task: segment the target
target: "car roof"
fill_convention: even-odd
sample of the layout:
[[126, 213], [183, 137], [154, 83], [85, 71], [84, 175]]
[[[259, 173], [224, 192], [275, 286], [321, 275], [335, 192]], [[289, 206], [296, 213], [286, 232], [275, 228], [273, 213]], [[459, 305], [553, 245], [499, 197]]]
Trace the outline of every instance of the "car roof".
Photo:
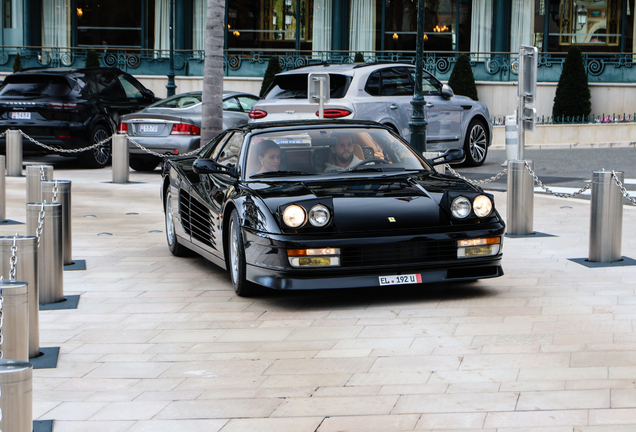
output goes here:
[[289, 75], [301, 73], [305, 74], [306, 73], [316, 72], [321, 73], [336, 73], [349, 75], [353, 75], [357, 69], [363, 68], [366, 70], [371, 69], [371, 70], [384, 68], [388, 65], [396, 67], [415, 67], [411, 64], [407, 63], [381, 62], [383, 63], [372, 63], [350, 64], [326, 64], [301, 66], [288, 71], [276, 75]]
[[240, 130], [246, 132], [258, 132], [265, 129], [283, 129], [287, 128], [300, 129], [304, 127], [314, 127], [318, 128], [323, 127], [366, 127], [364, 128], [373, 127], [388, 130], [392, 129], [378, 122], [361, 120], [335, 120], [331, 119], [325, 120], [316, 120], [296, 120], [269, 122], [262, 122], [250, 123], [240, 127], [232, 128], [232, 130]]
[[105, 71], [123, 73], [122, 69], [111, 67], [105, 67], [83, 68], [61, 68], [39, 67], [34, 68], [27, 68], [20, 71], [16, 72], [16, 74], [45, 74], [64, 75], [68, 75], [78, 73], [85, 73], [90, 72]]

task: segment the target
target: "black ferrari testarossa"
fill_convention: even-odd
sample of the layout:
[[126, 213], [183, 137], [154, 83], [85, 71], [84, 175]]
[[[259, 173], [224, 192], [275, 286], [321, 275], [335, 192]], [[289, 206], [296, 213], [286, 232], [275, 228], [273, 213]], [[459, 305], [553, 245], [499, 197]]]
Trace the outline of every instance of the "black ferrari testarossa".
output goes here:
[[276, 289], [315, 289], [384, 286], [490, 278], [503, 275], [501, 263], [505, 224], [495, 209], [492, 195], [461, 179], [436, 172], [432, 165], [461, 161], [464, 157], [462, 149], [451, 150], [433, 160], [424, 159], [390, 129], [377, 123], [354, 121], [292, 121], [275, 123], [258, 123], [223, 132], [194, 155], [170, 159], [164, 164], [161, 194], [164, 206], [168, 247], [175, 256], [183, 256], [191, 250], [229, 271], [234, 289], [239, 296], [249, 296], [258, 285]]

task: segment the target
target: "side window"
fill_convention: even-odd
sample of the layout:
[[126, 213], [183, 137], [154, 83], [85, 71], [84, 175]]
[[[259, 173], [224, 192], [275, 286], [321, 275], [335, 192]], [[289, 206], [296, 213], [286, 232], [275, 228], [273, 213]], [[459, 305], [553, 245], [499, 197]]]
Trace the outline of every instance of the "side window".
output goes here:
[[118, 77], [121, 84], [125, 92], [128, 99], [141, 99], [144, 97], [141, 91], [138, 87], [136, 83], [132, 80], [132, 78], [126, 75], [119, 75]]
[[238, 98], [240, 103], [243, 111], [246, 112], [250, 112], [253, 104], [257, 102], [259, 98], [254, 98], [245, 96], [241, 96], [239, 97]]
[[97, 73], [92, 80], [93, 93], [105, 99], [119, 99], [124, 97], [123, 91], [114, 73]]
[[413, 82], [410, 78], [408, 73], [405, 68], [390, 68], [382, 70], [382, 78], [381, 95], [386, 96], [413, 96], [414, 90]]
[[223, 101], [223, 110], [234, 111], [242, 111], [240, 104], [236, 98], [230, 98]]
[[217, 157], [216, 162], [227, 167], [236, 167], [238, 163], [240, 153], [243, 146], [244, 140], [243, 134], [239, 132], [235, 132], [232, 136], [225, 144], [220, 152]]
[[[423, 78], [422, 87], [424, 95], [441, 95], [441, 90], [442, 84], [434, 77], [427, 72], [425, 70], [423, 73]], [[412, 81], [415, 82], [415, 69], [409, 69], [409, 73]]]
[[380, 96], [380, 71], [375, 71], [370, 75], [368, 79], [365, 87], [365, 91], [372, 96]]
[[233, 133], [222, 133], [216, 137], [209, 142], [206, 146], [206, 148], [203, 153], [203, 157], [215, 160], [218, 155], [224, 144], [227, 140]]

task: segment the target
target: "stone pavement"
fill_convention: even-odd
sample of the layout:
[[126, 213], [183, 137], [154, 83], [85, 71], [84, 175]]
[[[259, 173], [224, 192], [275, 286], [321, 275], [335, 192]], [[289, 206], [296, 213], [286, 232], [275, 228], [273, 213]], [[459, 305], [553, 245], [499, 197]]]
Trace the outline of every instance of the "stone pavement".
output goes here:
[[[354, 431], [625, 432], [636, 432], [636, 267], [586, 268], [567, 259], [588, 256], [589, 202], [535, 195], [535, 229], [557, 237], [504, 240], [504, 277], [472, 283], [381, 289], [334, 290], [315, 292], [269, 292], [253, 300], [234, 296], [227, 273], [200, 258], [175, 258], [167, 251], [159, 193], [159, 174], [131, 174], [131, 185], [110, 184], [111, 170], [56, 169], [55, 178], [73, 180], [73, 258], [87, 260], [87, 271], [64, 272], [65, 294], [81, 294], [78, 310], [40, 311], [41, 346], [60, 346], [61, 353], [57, 369], [34, 370], [34, 419], [55, 419], [54, 432], [263, 432], [267, 431], [320, 432]], [[7, 178], [7, 218], [25, 221], [25, 178]], [[624, 207], [623, 254], [636, 259], [636, 209]], [[25, 225], [0, 226], [2, 236], [25, 232]], [[506, 194], [495, 193], [498, 210], [505, 216]]]

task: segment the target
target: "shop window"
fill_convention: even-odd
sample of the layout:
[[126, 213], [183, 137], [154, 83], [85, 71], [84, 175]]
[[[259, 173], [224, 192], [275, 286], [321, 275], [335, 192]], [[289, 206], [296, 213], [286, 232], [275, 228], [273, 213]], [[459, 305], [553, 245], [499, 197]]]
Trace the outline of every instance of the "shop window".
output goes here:
[[4, 0], [3, 5], [3, 23], [4, 29], [8, 29], [12, 28], [12, 0]]
[[78, 0], [76, 5], [77, 27], [77, 45], [81, 47], [104, 48], [138, 48], [142, 46], [142, 0]]
[[621, 2], [617, 0], [598, 1], [594, 0], [561, 0], [558, 18], [559, 30], [558, 41], [560, 45], [616, 46], [620, 44], [621, 33], [620, 22]]

